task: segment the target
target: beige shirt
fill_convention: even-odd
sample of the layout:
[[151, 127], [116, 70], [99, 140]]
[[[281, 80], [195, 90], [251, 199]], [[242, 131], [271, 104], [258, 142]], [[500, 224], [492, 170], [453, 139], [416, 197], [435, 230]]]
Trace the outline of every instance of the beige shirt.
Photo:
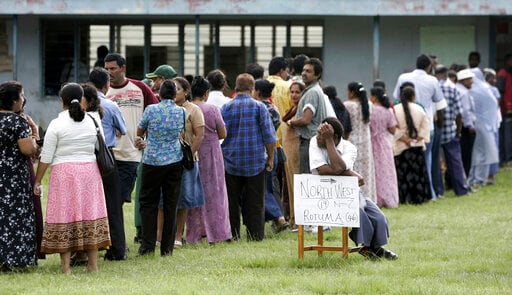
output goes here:
[[[423, 138], [413, 145], [415, 146], [421, 146], [425, 150], [425, 143], [428, 143], [430, 139], [430, 123], [426, 113], [421, 106], [414, 103], [409, 103], [408, 105], [413, 121], [418, 133], [418, 138]], [[410, 146], [398, 139], [405, 135], [406, 137], [408, 133], [404, 110], [402, 104], [399, 104], [394, 107], [395, 111], [396, 118], [398, 123], [398, 128], [396, 129], [393, 150], [395, 156], [400, 155], [404, 151], [413, 146]]]

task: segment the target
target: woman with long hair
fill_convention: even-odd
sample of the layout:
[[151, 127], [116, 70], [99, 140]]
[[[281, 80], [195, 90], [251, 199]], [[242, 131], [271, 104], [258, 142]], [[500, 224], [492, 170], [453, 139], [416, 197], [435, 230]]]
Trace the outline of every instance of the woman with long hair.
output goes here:
[[352, 131], [348, 139], [351, 142], [357, 147], [358, 152], [357, 159], [353, 170], [361, 174], [365, 181], [365, 185], [361, 187], [361, 189], [365, 196], [376, 203], [375, 170], [373, 156], [370, 127], [370, 121], [371, 105], [368, 100], [366, 91], [362, 84], [358, 82], [352, 82], [348, 84], [347, 91], [348, 101], [345, 101], [344, 104], [350, 115], [350, 119], [352, 126]]
[[62, 273], [71, 274], [70, 263], [71, 251], [87, 251], [88, 261], [87, 272], [98, 272], [97, 264], [98, 250], [107, 248], [111, 245], [108, 224], [103, 185], [94, 152], [97, 136], [95, 124], [82, 108], [81, 103], [83, 95], [83, 90], [81, 86], [75, 83], [70, 83], [63, 86], [59, 94], [64, 109], [49, 125], [46, 132], [40, 161], [37, 169], [34, 194], [41, 195], [40, 187], [42, 179], [48, 167], [52, 166], [50, 175], [46, 213], [46, 218], [41, 251], [48, 254], [55, 253], [60, 253]]
[[414, 103], [415, 99], [415, 93], [414, 88], [407, 86], [402, 89], [400, 95], [401, 103], [395, 106], [395, 113], [398, 124], [398, 128], [395, 133], [395, 140], [393, 148], [399, 191], [399, 197], [400, 203], [407, 203], [420, 204], [429, 200], [433, 197], [430, 192], [430, 183], [426, 169], [425, 156], [426, 143], [429, 139], [430, 131], [428, 119], [426, 114], [422, 107]]
[[389, 99], [385, 94], [384, 89], [380, 87], [375, 87], [370, 90], [371, 95], [370, 99], [373, 104], [373, 110], [370, 123], [371, 137], [374, 161], [376, 181], [377, 203], [379, 207], [395, 208], [398, 207], [398, 192], [396, 172], [393, 154], [393, 137], [397, 124], [396, 119], [390, 105]]

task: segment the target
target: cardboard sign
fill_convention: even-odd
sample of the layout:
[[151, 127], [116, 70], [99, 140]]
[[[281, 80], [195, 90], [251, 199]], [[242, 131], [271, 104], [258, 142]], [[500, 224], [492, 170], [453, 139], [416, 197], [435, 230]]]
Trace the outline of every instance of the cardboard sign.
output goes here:
[[303, 225], [328, 226], [351, 227], [359, 227], [359, 189], [357, 177], [336, 176], [303, 174], [294, 174], [294, 198], [295, 220], [296, 224]]

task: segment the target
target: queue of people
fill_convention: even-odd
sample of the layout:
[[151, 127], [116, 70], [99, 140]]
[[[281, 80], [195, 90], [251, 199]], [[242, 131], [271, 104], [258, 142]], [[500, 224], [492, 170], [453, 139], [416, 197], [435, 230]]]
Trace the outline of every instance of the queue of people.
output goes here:
[[[397, 259], [398, 255], [384, 248], [388, 237], [387, 221], [379, 207], [395, 208], [402, 204], [420, 204], [442, 198], [446, 188], [452, 188], [459, 197], [492, 183], [499, 166], [511, 159], [508, 122], [511, 87], [512, 58], [507, 58], [507, 68], [497, 74], [491, 69], [480, 70], [475, 62], [475, 53], [470, 54], [471, 67], [434, 65], [434, 57], [420, 55], [412, 72], [400, 75], [393, 92], [394, 101], [388, 96], [384, 82], [377, 80], [369, 91], [359, 81], [347, 84], [345, 102], [340, 99], [334, 86], [322, 87], [323, 61], [302, 55], [291, 61], [281, 57], [274, 57], [269, 64], [269, 78], [263, 79], [263, 67], [254, 64], [237, 77], [234, 97], [229, 99], [225, 74], [217, 69], [189, 81], [178, 76], [171, 65], [162, 65], [146, 75], [149, 85], [126, 76], [126, 60], [120, 54], [110, 53], [104, 57], [105, 67], [92, 70], [87, 84], [66, 83], [59, 93], [63, 110], [48, 126], [43, 140], [39, 138], [39, 129], [22, 109], [26, 101], [21, 83], [11, 81], [0, 84], [1, 159], [0, 163], [2, 206], [0, 224], [6, 228], [6, 233], [0, 237], [1, 246], [0, 266], [3, 271], [34, 266], [45, 254], [60, 253], [62, 273], [70, 274], [73, 264], [87, 264], [87, 272], [97, 272], [98, 250], [108, 249], [103, 259], [114, 261], [127, 259], [123, 203], [131, 202], [134, 189], [136, 241], [141, 244], [137, 255], [152, 255], [158, 247], [162, 256], [170, 255], [185, 244], [230, 242], [242, 238], [241, 225], [243, 221], [248, 241], [262, 241], [265, 237], [265, 222], [271, 222], [275, 233], [296, 229], [294, 213], [293, 175], [300, 173], [329, 174], [358, 176], [361, 187], [361, 228], [352, 230], [350, 238], [362, 247], [361, 254], [369, 258]], [[101, 135], [116, 159], [116, 172], [102, 177], [95, 162], [96, 127], [93, 121], [100, 122]], [[42, 178], [51, 165], [46, 218], [43, 227], [40, 199]], [[189, 144], [194, 162], [191, 169], [184, 168], [182, 141]], [[34, 176], [32, 161], [38, 158], [37, 171]], [[446, 167], [444, 182], [441, 167]]]

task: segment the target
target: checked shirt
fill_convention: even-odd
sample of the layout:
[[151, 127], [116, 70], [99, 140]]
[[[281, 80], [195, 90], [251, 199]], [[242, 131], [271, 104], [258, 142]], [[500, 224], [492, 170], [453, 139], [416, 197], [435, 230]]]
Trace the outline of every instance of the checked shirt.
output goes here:
[[462, 106], [460, 94], [453, 83], [448, 80], [439, 80], [440, 87], [447, 102], [447, 106], [444, 110], [444, 125], [442, 130], [442, 134], [441, 141], [442, 144], [450, 142], [456, 135], [456, 123], [455, 121], [457, 116], [462, 114]]

